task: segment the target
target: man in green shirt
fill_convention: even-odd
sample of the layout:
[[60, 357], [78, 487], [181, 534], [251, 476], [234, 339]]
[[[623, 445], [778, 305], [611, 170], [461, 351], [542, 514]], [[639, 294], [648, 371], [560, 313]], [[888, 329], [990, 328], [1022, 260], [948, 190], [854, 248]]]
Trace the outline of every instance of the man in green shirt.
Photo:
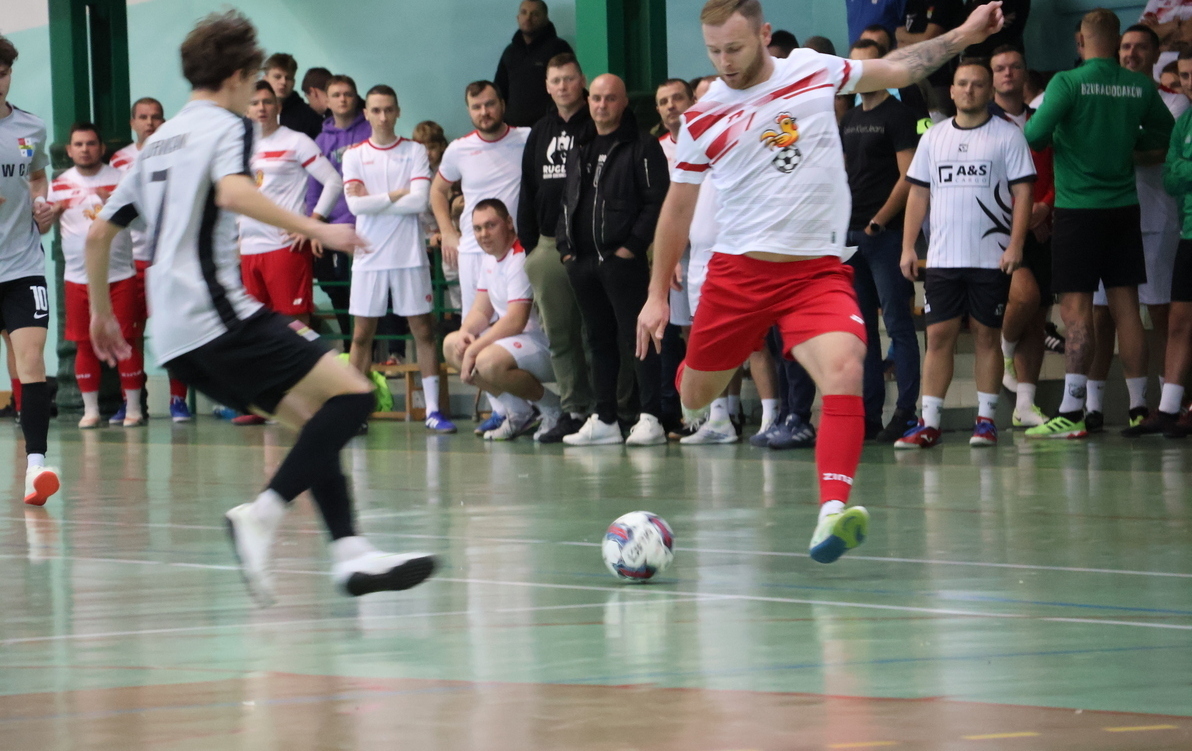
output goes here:
[[1148, 76], [1121, 68], [1116, 60], [1121, 28], [1116, 14], [1101, 8], [1084, 15], [1078, 39], [1083, 66], [1056, 75], [1047, 88], [1045, 101], [1025, 126], [1025, 135], [1033, 149], [1054, 145], [1056, 195], [1053, 234], [1053, 290], [1060, 295], [1061, 315], [1067, 328], [1065, 393], [1057, 416], [1025, 433], [1029, 438], [1078, 438], [1087, 435], [1084, 413], [1087, 379], [1093, 353], [1093, 295], [1103, 281], [1111, 313], [1119, 331], [1119, 346], [1126, 378], [1146, 376], [1147, 352], [1139, 310], [1138, 285], [1147, 281], [1134, 167], [1136, 151], [1146, 160], [1154, 151], [1165, 151], [1174, 121]]

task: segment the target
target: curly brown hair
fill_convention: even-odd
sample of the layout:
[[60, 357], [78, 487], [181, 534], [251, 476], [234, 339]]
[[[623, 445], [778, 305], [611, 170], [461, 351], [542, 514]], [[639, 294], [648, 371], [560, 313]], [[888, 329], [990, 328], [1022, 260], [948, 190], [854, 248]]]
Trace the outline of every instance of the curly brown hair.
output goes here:
[[184, 77], [189, 81], [193, 89], [218, 90], [224, 81], [236, 73], [249, 73], [255, 75], [262, 65], [264, 52], [258, 43], [256, 29], [249, 19], [241, 13], [235, 10], [224, 13], [213, 13], [201, 20], [183, 41], [180, 51]]

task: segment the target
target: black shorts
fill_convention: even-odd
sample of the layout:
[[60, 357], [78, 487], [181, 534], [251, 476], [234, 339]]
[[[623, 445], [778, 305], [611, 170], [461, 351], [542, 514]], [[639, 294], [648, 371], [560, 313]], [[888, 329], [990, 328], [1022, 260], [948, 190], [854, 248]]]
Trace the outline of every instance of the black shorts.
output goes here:
[[1057, 294], [1070, 292], [1095, 293], [1102, 281], [1106, 288], [1137, 286], [1147, 281], [1139, 205], [1107, 209], [1055, 209], [1052, 240], [1052, 256], [1053, 260], [1052, 291]]
[[253, 408], [272, 415], [285, 394], [308, 374], [329, 350], [307, 326], [277, 313], [263, 309], [219, 337], [166, 363], [172, 376], [195, 388], [217, 402], [242, 412], [250, 412]]
[[958, 318], [966, 314], [982, 325], [993, 328], [1001, 328], [1009, 293], [1011, 277], [996, 269], [966, 268], [930, 268], [926, 270], [924, 290], [925, 294], [925, 318], [928, 325]]
[[1172, 302], [1178, 302], [1185, 303], [1192, 302], [1192, 240], [1180, 239], [1174, 263], [1172, 278], [1171, 297]]
[[48, 328], [49, 306], [47, 284], [44, 275], [18, 279], [0, 283], [0, 330], [11, 332], [22, 328], [33, 327]]
[[1052, 252], [1050, 239], [1046, 242], [1039, 242], [1029, 229], [1024, 247], [1022, 267], [1032, 272], [1040, 292], [1041, 305], [1045, 306], [1051, 304], [1054, 294], [1052, 290]]

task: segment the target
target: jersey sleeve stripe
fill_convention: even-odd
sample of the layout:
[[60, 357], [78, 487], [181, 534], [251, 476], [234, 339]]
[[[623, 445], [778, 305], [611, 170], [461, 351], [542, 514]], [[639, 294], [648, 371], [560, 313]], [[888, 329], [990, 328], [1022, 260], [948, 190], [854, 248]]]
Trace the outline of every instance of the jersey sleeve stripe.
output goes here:
[[307, 167], [317, 159], [320, 155], [316, 155], [311, 157], [307, 160], [302, 163], [301, 167]]
[[840, 84], [837, 88], [837, 92], [845, 90], [852, 77], [853, 71], [853, 64], [848, 61], [844, 61], [844, 76]]
[[431, 177], [421, 176], [417, 176], [412, 178], [411, 177], [411, 181], [422, 180], [430, 181]]
[[710, 164], [694, 164], [686, 162], [680, 162], [676, 164], [676, 168], [692, 172], [703, 172], [710, 169]]
[[908, 175], [905, 179], [912, 184], [923, 187], [930, 188], [930, 183], [910, 176]]
[[242, 174], [252, 177], [251, 160], [253, 149], [253, 141], [254, 131], [252, 122], [246, 118], [241, 118], [244, 131], [243, 137], [242, 158]]
[[359, 179], [353, 178], [343, 182], [345, 186], [352, 183], [358, 183], [364, 185], [363, 181]]
[[1008, 185], [1012, 186], [1016, 184], [1024, 183], [1033, 182], [1037, 179], [1037, 175], [1033, 173], [1025, 176], [1010, 180], [1008, 180]]
[[110, 219], [111, 223], [121, 227], [128, 227], [135, 218], [139, 215], [135, 205], [130, 203], [125, 205], [116, 211]]

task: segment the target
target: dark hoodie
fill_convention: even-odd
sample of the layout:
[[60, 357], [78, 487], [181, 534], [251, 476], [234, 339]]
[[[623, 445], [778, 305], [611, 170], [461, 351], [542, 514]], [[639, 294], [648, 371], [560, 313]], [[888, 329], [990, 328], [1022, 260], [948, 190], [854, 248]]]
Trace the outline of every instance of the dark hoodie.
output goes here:
[[315, 112], [295, 90], [281, 103], [280, 124], [295, 131], [303, 133], [313, 139], [317, 138], [322, 130], [323, 118]]
[[591, 122], [589, 107], [586, 102], [567, 122], [556, 111], [550, 112], [534, 125], [528, 137], [523, 154], [522, 166], [523, 172], [518, 208], [517, 227], [522, 246], [530, 253], [537, 245], [541, 234], [553, 238], [557, 230], [566, 175], [565, 162], [571, 147], [587, 124]]
[[509, 125], [527, 127], [532, 126], [551, 109], [552, 102], [546, 90], [545, 79], [547, 62], [555, 55], [574, 51], [566, 41], [558, 37], [553, 23], [549, 23], [527, 44], [520, 30], [515, 33], [511, 43], [502, 54], [494, 81], [506, 102], [505, 120]]

